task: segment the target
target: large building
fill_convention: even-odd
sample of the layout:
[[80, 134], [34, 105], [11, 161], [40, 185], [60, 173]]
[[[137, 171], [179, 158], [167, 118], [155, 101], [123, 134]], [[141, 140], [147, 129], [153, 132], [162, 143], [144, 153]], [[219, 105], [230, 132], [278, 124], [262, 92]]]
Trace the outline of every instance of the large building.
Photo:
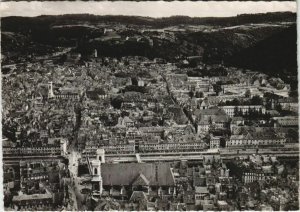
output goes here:
[[214, 108], [196, 110], [195, 112], [194, 119], [196, 124], [197, 122], [197, 133], [199, 134], [208, 132], [211, 129], [225, 129], [229, 127], [229, 118], [227, 114], [226, 114], [224, 110], [217, 107], [212, 107]]
[[285, 127], [298, 126], [298, 116], [285, 116], [283, 117], [273, 117], [272, 119], [275, 121], [274, 126], [277, 127]]
[[54, 145], [48, 145], [37, 147], [14, 147], [7, 145], [9, 146], [3, 146], [3, 154], [4, 158], [9, 157], [16, 157], [33, 156], [52, 157], [65, 156], [67, 153], [67, 148], [68, 142], [66, 139], [58, 138], [57, 139], [58, 142]]
[[73, 87], [62, 87], [58, 89], [54, 89], [53, 86], [53, 82], [49, 82], [48, 87], [48, 99], [59, 99], [72, 100], [77, 101], [80, 99], [80, 95], [83, 93], [77, 88]]
[[92, 174], [93, 191], [92, 194], [95, 199], [102, 197], [111, 197], [122, 200], [128, 200], [134, 198], [138, 193], [142, 193], [143, 196], [172, 198], [176, 193], [175, 186], [175, 181], [170, 164], [168, 163], [129, 163], [109, 164], [103, 163], [98, 159], [89, 162], [90, 170]]
[[298, 112], [299, 107], [298, 103], [298, 99], [296, 98], [283, 98], [278, 100], [278, 104], [282, 107], [283, 110], [288, 110], [296, 112]]
[[281, 136], [276, 132], [274, 128], [252, 127], [236, 127], [233, 131], [229, 141], [226, 142], [226, 147], [250, 147], [255, 148], [261, 146], [277, 146], [284, 145], [286, 142], [286, 138]]
[[142, 152], [177, 152], [196, 151], [201, 151], [205, 149], [206, 148], [206, 144], [203, 142], [186, 142], [182, 143], [176, 142], [178, 143], [148, 143], [140, 144], [139, 147], [139, 151]]
[[16, 210], [23, 210], [27, 211], [36, 210], [52, 210], [54, 203], [53, 199], [53, 195], [50, 193], [41, 193], [39, 194], [29, 194], [31, 195], [24, 194], [16, 196], [14, 196], [12, 200], [13, 208]]
[[241, 106], [221, 106], [221, 108], [225, 111], [228, 116], [232, 117], [236, 115], [236, 111], [240, 112], [244, 115], [248, 113], [252, 110], [256, 111], [257, 112], [262, 112], [260, 113], [265, 114], [266, 112], [266, 110], [264, 106], [260, 105], [243, 105]]

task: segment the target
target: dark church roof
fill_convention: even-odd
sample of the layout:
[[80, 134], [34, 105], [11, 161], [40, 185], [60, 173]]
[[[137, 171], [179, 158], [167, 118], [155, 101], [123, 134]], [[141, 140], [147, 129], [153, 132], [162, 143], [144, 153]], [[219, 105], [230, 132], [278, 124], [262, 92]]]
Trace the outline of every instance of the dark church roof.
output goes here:
[[143, 186], [148, 186], [149, 184], [149, 182], [147, 178], [141, 173], [134, 181], [132, 184], [132, 185]]
[[101, 169], [102, 177], [103, 181], [103, 185], [111, 186], [112, 185], [130, 185], [138, 183], [141, 179], [144, 185], [146, 181], [151, 186], [172, 186], [175, 184], [173, 176], [171, 172], [170, 165], [167, 163], [121, 163], [119, 164], [102, 164]]

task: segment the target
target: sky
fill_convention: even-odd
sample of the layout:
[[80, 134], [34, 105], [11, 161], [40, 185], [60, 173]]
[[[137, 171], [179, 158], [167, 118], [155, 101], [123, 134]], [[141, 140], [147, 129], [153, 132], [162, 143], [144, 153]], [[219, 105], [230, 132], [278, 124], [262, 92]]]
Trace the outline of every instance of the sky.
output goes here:
[[66, 1], [60, 2], [40, 2], [36, 1], [32, 2], [22, 2], [0, 2], [0, 17], [13, 16], [30, 16], [49, 15], [72, 14], [88, 13], [98, 15], [130, 15], [156, 17], [167, 17], [175, 15], [181, 15], [193, 17], [222, 17], [235, 16], [239, 14], [250, 13], [261, 13], [283, 11], [287, 11], [296, 12], [297, 9], [295, 1], [287, 2], [279, 2], [275, 1], [271, 2], [225, 2], [215, 2], [211, 1], [207, 2], [193, 2], [187, 1], [181, 2], [177, 1], [169, 2], [159, 1], [153, 2], [126, 2], [122, 1], [108, 2], [85, 2], [81, 1], [71, 2]]

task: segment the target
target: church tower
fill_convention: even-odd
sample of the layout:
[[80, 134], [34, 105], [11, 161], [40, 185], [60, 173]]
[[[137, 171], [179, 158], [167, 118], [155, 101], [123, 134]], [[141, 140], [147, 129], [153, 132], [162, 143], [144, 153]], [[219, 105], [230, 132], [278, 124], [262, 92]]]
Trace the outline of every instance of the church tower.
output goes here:
[[103, 185], [101, 173], [101, 164], [100, 160], [95, 159], [97, 160], [91, 160], [92, 177], [92, 182], [93, 196], [97, 197], [98, 196], [102, 195], [103, 189]]
[[48, 98], [51, 99], [49, 98], [54, 98], [53, 85], [52, 81], [48, 83]]
[[99, 198], [102, 194], [103, 190], [103, 184], [101, 172], [101, 164], [104, 163], [105, 163], [105, 153], [104, 149], [97, 149], [96, 153], [97, 155], [96, 159], [92, 160], [91, 161], [91, 166], [92, 182], [93, 194], [95, 197], [99, 196]]
[[96, 153], [97, 155], [97, 161], [98, 159], [101, 163], [105, 163], [105, 153], [104, 149], [97, 149]]

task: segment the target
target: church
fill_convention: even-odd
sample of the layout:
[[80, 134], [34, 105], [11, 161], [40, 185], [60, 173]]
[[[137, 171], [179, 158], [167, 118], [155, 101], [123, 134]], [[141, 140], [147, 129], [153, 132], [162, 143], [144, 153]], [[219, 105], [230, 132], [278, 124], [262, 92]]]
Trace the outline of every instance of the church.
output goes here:
[[173, 198], [176, 194], [175, 181], [170, 164], [165, 162], [155, 163], [119, 163], [113, 164], [105, 163], [104, 154], [104, 150], [98, 150], [96, 159], [89, 162], [90, 169], [92, 172], [92, 197], [96, 199], [108, 197], [120, 200], [129, 200], [133, 198], [138, 194], [150, 200], [158, 197], [166, 199]]

